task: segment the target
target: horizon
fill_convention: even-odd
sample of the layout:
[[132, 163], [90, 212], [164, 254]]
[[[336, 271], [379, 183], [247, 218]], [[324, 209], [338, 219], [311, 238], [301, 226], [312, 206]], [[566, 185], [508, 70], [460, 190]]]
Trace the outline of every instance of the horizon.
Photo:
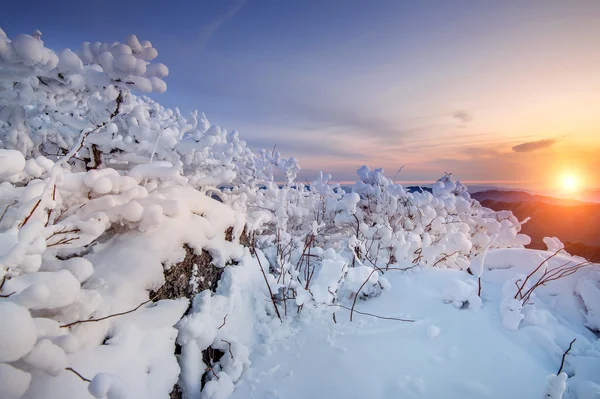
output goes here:
[[[204, 112], [212, 123], [237, 132], [253, 149], [277, 147], [284, 157], [297, 157], [303, 169], [298, 180], [313, 179], [320, 170], [331, 174], [336, 181], [352, 181], [359, 166], [383, 167], [389, 175], [402, 166], [405, 181], [432, 182], [448, 171], [461, 181], [510, 185], [576, 196], [579, 192], [599, 187], [600, 119], [597, 110], [600, 105], [600, 50], [594, 39], [600, 36], [600, 3], [592, 2], [569, 3], [553, 1], [518, 3], [431, 2], [426, 4], [379, 1], [368, 4], [356, 2], [299, 3], [236, 1], [188, 3], [178, 2], [159, 8], [154, 2], [85, 4], [64, 1], [62, 8], [45, 2], [7, 5], [7, 13], [13, 16], [1, 26], [9, 36], [41, 29], [46, 45], [57, 50], [67, 47], [77, 51], [82, 40], [97, 41], [121, 40], [131, 32], [152, 42], [159, 52], [158, 60], [170, 68], [166, 94], [149, 96], [164, 106]], [[82, 17], [93, 13], [94, 20]], [[113, 13], [114, 6], [124, 12]]]

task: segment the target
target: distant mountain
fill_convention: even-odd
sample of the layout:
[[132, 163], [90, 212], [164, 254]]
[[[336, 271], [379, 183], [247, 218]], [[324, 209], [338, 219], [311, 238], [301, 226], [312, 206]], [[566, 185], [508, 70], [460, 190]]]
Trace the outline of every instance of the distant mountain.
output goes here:
[[575, 206], [585, 204], [581, 201], [572, 199], [560, 198], [532, 194], [525, 191], [513, 190], [490, 190], [473, 193], [472, 192], [471, 197], [479, 201], [490, 200], [502, 202], [540, 202], [548, 204], [552, 204], [566, 206]]
[[529, 235], [532, 239], [531, 248], [546, 249], [542, 239], [547, 236], [554, 236], [559, 238], [562, 242], [572, 244], [566, 251], [600, 263], [600, 203], [591, 203], [530, 194], [522, 191], [510, 191], [490, 190], [471, 194], [473, 198], [478, 200], [483, 206], [495, 210], [510, 210], [520, 220], [531, 217], [530, 221], [523, 225], [522, 233]]

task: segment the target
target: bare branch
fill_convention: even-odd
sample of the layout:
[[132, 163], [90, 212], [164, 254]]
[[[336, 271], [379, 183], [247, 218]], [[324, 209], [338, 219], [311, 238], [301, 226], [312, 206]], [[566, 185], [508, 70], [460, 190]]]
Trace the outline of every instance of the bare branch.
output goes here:
[[30, 212], [27, 216], [19, 226], [19, 228], [23, 227], [30, 219], [35, 211], [37, 209], [41, 202], [41, 198], [37, 200], [34, 206]]
[[[381, 316], [365, 312], [362, 312], [357, 310], [353, 310], [353, 312], [364, 315], [370, 316], [381, 319], [408, 322], [415, 322], [416, 320], [391, 317]], [[348, 310], [352, 311], [352, 309], [340, 304], [330, 304], [327, 306], [335, 306]]]
[[234, 357], [231, 349], [231, 342], [227, 341], [228, 340], [221, 339], [221, 341], [227, 343], [228, 345], [228, 349], [232, 359], [233, 361]]
[[560, 367], [556, 375], [558, 376], [561, 373], [564, 366], [564, 364], [566, 356], [572, 348], [573, 343], [576, 341], [576, 338], [571, 341], [569, 346], [567, 350], [563, 353], [561, 362]]
[[350, 310], [350, 321], [354, 320], [353, 319], [353, 314], [357, 299], [363, 287], [364, 287], [371, 277], [377, 270], [375, 269], [374, 268], [360, 287], [357, 292], [354, 298], [352, 306]]
[[2, 221], [5, 215], [10, 207], [13, 206], [18, 203], [18, 201], [14, 201], [6, 206], [1, 216], [0, 217], [0, 222]]
[[253, 241], [252, 246], [250, 249], [252, 253], [256, 258], [257, 260], [263, 276], [269, 292], [271, 300], [273, 304], [276, 313], [281, 323], [282, 319], [275, 301], [275, 299], [267, 278], [263, 267], [259, 257], [256, 251], [256, 247], [255, 234], [253, 237]]
[[227, 314], [224, 316], [223, 323], [217, 328], [220, 329], [224, 326], [225, 326], [228, 314]]
[[103, 317], [96, 319], [79, 320], [65, 325], [61, 325], [60, 328], [68, 328], [75, 325], [80, 324], [92, 322], [97, 322], [101, 321], [118, 316], [119, 316], [134, 312], [140, 308], [144, 305], [152, 301], [155, 298], [151, 298], [144, 302], [143, 302], [133, 309], [123, 312], [113, 314]]
[[529, 274], [523, 282], [514, 297], [515, 300], [520, 294], [521, 296], [520, 300], [521, 299], [523, 298], [522, 291], [526, 284], [529, 279], [543, 266], [546, 262], [559, 254], [564, 248], [560, 248], [562, 249], [559, 249], [553, 254], [545, 259], [530, 273]]
[[72, 368], [70, 367], [68, 367], [64, 370], [70, 371], [77, 376], [82, 380], [85, 382], [90, 383], [91, 381], [90, 379], [86, 378], [83, 376], [78, 372]]
[[[48, 209], [47, 212], [47, 220], [45, 224], [45, 228], [46, 227], [49, 225], [51, 213], [52, 213], [52, 209]], [[56, 184], [54, 184], [52, 198], [53, 201], [57, 200], [56, 199]]]
[[0, 292], [4, 286], [5, 282], [9, 279], [7, 275], [5, 274], [2, 279], [0, 283]]
[[454, 255], [460, 252], [461, 251], [456, 251], [450, 254], [446, 254], [440, 259], [433, 264], [432, 267], [434, 267], [441, 262]]

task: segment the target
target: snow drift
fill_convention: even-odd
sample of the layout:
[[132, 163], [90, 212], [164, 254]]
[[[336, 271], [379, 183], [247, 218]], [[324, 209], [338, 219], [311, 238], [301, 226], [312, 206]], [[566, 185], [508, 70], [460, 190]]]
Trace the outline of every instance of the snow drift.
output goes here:
[[[123, 43], [84, 43], [79, 51], [46, 49], [39, 32], [10, 39], [0, 30], [0, 383], [1, 398], [167, 398], [171, 394], [189, 398], [272, 397], [325, 397], [365, 395], [387, 399], [401, 394], [434, 397], [515, 397], [513, 392], [548, 397], [590, 398], [600, 395], [600, 348], [596, 334], [600, 326], [600, 272], [597, 266], [567, 254], [559, 241], [548, 239], [548, 251], [525, 250], [530, 238], [520, 234], [521, 224], [510, 212], [488, 210], [470, 197], [464, 185], [447, 175], [435, 182], [432, 192], [409, 192], [384, 175], [384, 170], [361, 167], [352, 193], [346, 193], [322, 172], [311, 184], [296, 183], [298, 160], [267, 151], [252, 152], [236, 133], [212, 125], [197, 111], [186, 117], [134, 92], [166, 91], [167, 67], [154, 61], [158, 54], [151, 43], [130, 35]], [[368, 359], [387, 371], [377, 374], [380, 384], [363, 385], [350, 365], [319, 371], [320, 378], [337, 384], [332, 390], [317, 388], [311, 362], [332, 362], [335, 338], [323, 338], [322, 327], [338, 334], [356, 334], [354, 319], [378, 340]], [[210, 255], [210, 267], [223, 269], [217, 288], [186, 297], [157, 300], [152, 294], [165, 284], [165, 272], [185, 259], [186, 249]], [[413, 361], [401, 366], [405, 375], [391, 389], [380, 388], [396, 378], [383, 342], [415, 347], [403, 356], [418, 359], [425, 337], [439, 344], [471, 377], [453, 386], [454, 372], [442, 378], [437, 392], [426, 382], [447, 372], [432, 350], [434, 366]], [[264, 368], [274, 359], [285, 363], [290, 372], [303, 369], [302, 377], [282, 387], [283, 378], [271, 379], [257, 389], [256, 376], [277, 375]], [[284, 348], [299, 343], [306, 334], [314, 358], [295, 361]], [[368, 339], [359, 335], [345, 342], [344, 351], [361, 351]], [[492, 383], [494, 375], [520, 380], [514, 385]], [[454, 316], [461, 320], [460, 327], [444, 338]], [[519, 361], [509, 372], [504, 356]], [[464, 348], [463, 353], [448, 346], [447, 339]], [[198, 286], [198, 274], [183, 283]], [[472, 341], [479, 336], [488, 341], [484, 346]], [[484, 363], [491, 368], [487, 374], [478, 372]], [[284, 185], [276, 184], [275, 175], [283, 176]]]

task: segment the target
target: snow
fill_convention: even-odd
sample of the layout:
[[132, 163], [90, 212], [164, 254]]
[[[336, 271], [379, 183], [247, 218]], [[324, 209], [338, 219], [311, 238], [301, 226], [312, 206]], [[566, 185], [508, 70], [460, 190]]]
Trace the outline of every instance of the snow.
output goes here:
[[30, 374], [8, 364], [0, 363], [0, 396], [4, 399], [17, 399], [21, 398], [28, 388], [31, 380], [31, 376]]
[[[44, 46], [40, 32], [9, 38], [0, 31], [0, 249], [0, 397], [32, 399], [87, 398], [168, 398], [176, 383], [187, 398], [265, 398], [528, 397], [584, 399], [600, 396], [600, 340], [600, 273], [597, 267], [567, 253], [558, 238], [545, 238], [548, 252], [523, 249], [531, 240], [520, 233], [522, 223], [510, 212], [488, 210], [472, 199], [464, 185], [447, 174], [434, 183], [432, 192], [409, 193], [379, 168], [359, 167], [356, 182], [347, 193], [327, 174], [319, 173], [313, 182], [297, 183], [298, 161], [272, 150], [251, 151], [237, 133], [212, 124], [197, 110], [185, 116], [135, 92], [165, 92], [168, 67], [152, 61], [159, 55], [151, 43], [130, 34], [122, 43], [85, 42], [77, 52], [66, 49], [57, 53]], [[184, 277], [165, 273], [186, 258], [186, 247], [210, 255], [210, 267], [222, 274], [215, 289], [197, 292], [206, 272], [201, 264], [193, 264], [190, 298], [159, 299], [153, 294], [169, 279]], [[572, 266], [572, 273], [540, 285], [544, 274]], [[565, 355], [564, 373], [554, 374]]]
[[68, 366], [68, 360], [65, 351], [51, 342], [49, 339], [42, 339], [35, 346], [23, 359], [24, 362], [30, 366], [42, 370], [51, 375], [56, 376], [62, 372]]
[[25, 167], [26, 162], [24, 157], [22, 153], [16, 150], [12, 150], [0, 149], [0, 178], [9, 178], [21, 172]]
[[16, 304], [6, 301], [0, 301], [0, 319], [2, 322], [0, 325], [0, 362], [9, 362], [17, 360], [26, 354], [32, 349], [36, 342], [37, 338], [35, 325], [27, 309]]
[[443, 298], [445, 302], [450, 303], [457, 308], [461, 308], [471, 302], [477, 302], [476, 295], [476, 289], [472, 281], [466, 282], [460, 279], [454, 279], [447, 282], [443, 290]]
[[581, 298], [584, 303], [586, 310], [585, 316], [586, 318], [586, 325], [590, 328], [600, 332], [600, 273], [595, 273], [590, 279], [580, 280], [575, 288], [576, 292]]
[[434, 338], [438, 336], [439, 336], [441, 330], [440, 329], [440, 328], [434, 325], [428, 325], [426, 329], [426, 335], [430, 338]]
[[[272, 355], [255, 354], [251, 357], [252, 367], [239, 383], [231, 398], [329, 398], [334, 397], [357, 398], [388, 398], [407, 397], [448, 398], [460, 397], [517, 398], [541, 397], [544, 391], [547, 377], [557, 365], [547, 363], [544, 358], [531, 351], [500, 326], [498, 308], [486, 307], [476, 313], [450, 307], [444, 304], [440, 294], [448, 278], [466, 279], [465, 274], [455, 270], [431, 269], [408, 275], [400, 272], [388, 272], [392, 289], [383, 293], [380, 297], [357, 305], [357, 310], [392, 317], [405, 317], [409, 315], [422, 321], [415, 323], [406, 323], [357, 314], [353, 323], [348, 322], [348, 310], [337, 311], [337, 324], [329, 319], [313, 319], [298, 326], [298, 333], [274, 345]], [[423, 333], [424, 323], [432, 323], [444, 332], [434, 339]], [[498, 378], [499, 369], [503, 378]]]
[[116, 377], [112, 375], [104, 373], [98, 373], [89, 384], [88, 390], [93, 397], [100, 399], [124, 399], [128, 397], [126, 385]]
[[566, 388], [566, 381], [568, 377], [566, 373], [562, 372], [558, 376], [554, 374], [548, 377], [545, 395], [544, 398], [555, 399], [561, 399]]

